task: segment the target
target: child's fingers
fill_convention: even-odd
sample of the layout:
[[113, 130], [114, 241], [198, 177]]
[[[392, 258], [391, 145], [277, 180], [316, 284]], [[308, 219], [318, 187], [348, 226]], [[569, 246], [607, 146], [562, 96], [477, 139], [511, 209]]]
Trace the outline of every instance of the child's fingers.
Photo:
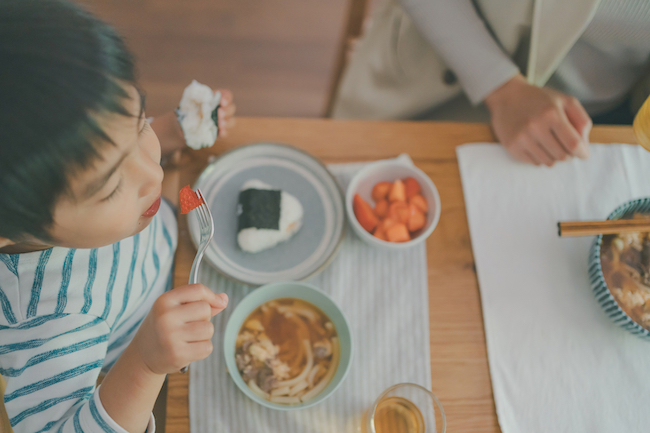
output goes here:
[[236, 105], [233, 103], [225, 107], [223, 106], [218, 109], [218, 112], [219, 120], [226, 120], [233, 117], [236, 111]]
[[198, 321], [209, 321], [211, 317], [219, 313], [225, 309], [228, 303], [226, 294], [220, 294], [219, 296], [223, 296], [226, 298], [220, 306], [216, 307], [205, 301], [196, 301], [177, 305], [174, 309], [175, 319], [180, 323], [186, 323]]
[[202, 321], [204, 322], [209, 321], [212, 316], [212, 309], [213, 309], [209, 303], [205, 301], [193, 301], [195, 302], [185, 303], [175, 307], [174, 314], [176, 314], [176, 318], [180, 323], [184, 323]]
[[211, 315], [213, 316], [219, 313], [225, 309], [227, 307], [228, 303], [228, 297], [225, 293], [218, 294], [218, 296], [220, 296], [222, 300], [222, 306], [220, 307], [212, 307], [211, 310]]
[[205, 286], [201, 284], [191, 284], [193, 285], [180, 286], [165, 294], [165, 300], [170, 304], [169, 307], [173, 307], [183, 304], [200, 301], [206, 301], [212, 308], [221, 309], [227, 307], [227, 296], [223, 297], [213, 292]]
[[221, 138], [225, 138], [228, 134], [228, 130], [236, 125], [236, 118], [234, 117], [227, 118], [219, 116], [219, 124], [220, 125], [218, 135]]
[[205, 341], [211, 339], [214, 333], [214, 328], [213, 324], [209, 321], [196, 321], [188, 323], [184, 326], [183, 333], [184, 337], [183, 340], [189, 343]]
[[189, 343], [188, 342], [185, 346], [184, 354], [190, 362], [200, 360], [205, 358], [211, 354], [213, 350], [213, 346], [211, 340], [202, 341]]
[[217, 91], [221, 92], [221, 96], [220, 103], [221, 107], [225, 107], [229, 106], [232, 102], [233, 100], [233, 96], [232, 92], [228, 89], [218, 89]]

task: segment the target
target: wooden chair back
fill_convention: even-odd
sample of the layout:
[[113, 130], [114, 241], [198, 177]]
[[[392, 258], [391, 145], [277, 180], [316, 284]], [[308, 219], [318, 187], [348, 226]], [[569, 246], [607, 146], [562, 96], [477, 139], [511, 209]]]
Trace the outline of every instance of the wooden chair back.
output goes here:
[[344, 71], [348, 61], [355, 42], [362, 35], [365, 19], [369, 9], [372, 0], [350, 0], [348, 9], [347, 20], [338, 50], [333, 74], [330, 83], [328, 96], [325, 109], [325, 117], [331, 117], [335, 97]]

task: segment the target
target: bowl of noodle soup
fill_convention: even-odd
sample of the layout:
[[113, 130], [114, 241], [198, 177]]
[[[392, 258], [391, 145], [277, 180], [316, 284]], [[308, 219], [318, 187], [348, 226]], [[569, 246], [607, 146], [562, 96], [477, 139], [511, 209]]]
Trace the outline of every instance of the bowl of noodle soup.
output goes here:
[[254, 290], [237, 305], [227, 323], [224, 339], [224, 351], [227, 368], [234, 382], [249, 398], [266, 407], [279, 410], [299, 409], [315, 405], [324, 400], [336, 390], [346, 376], [352, 358], [352, 341], [349, 326], [339, 307], [323, 292], [308, 284], [297, 282], [283, 282], [270, 284]]
[[[593, 293], [606, 314], [617, 324], [633, 334], [650, 341], [650, 233], [633, 232], [616, 235], [596, 235], [590, 251], [589, 264], [589, 275]], [[606, 219], [620, 219], [646, 217], [650, 216], [650, 198], [642, 198], [629, 201], [616, 208]]]

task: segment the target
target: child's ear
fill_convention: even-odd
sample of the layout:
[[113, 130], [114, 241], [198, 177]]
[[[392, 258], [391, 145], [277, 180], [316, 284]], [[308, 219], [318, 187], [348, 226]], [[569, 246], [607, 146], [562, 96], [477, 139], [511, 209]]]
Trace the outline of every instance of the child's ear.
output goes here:
[[12, 241], [11, 240], [6, 238], [0, 237], [0, 248], [2, 248], [10, 245], [14, 245], [15, 243], [16, 242]]

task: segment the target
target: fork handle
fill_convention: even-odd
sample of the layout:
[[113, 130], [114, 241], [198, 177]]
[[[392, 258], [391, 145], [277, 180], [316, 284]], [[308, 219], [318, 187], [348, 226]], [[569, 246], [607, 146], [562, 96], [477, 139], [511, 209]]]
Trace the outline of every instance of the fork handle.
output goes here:
[[[203, 254], [200, 250], [196, 255], [191, 268], [189, 277], [188, 284], [196, 284], [198, 281], [198, 270]], [[187, 373], [189, 365], [180, 368], [180, 373]]]
[[194, 284], [198, 283], [198, 270], [203, 254], [202, 252], [198, 252], [195, 257], [193, 263], [191, 267], [190, 273], [188, 281], [188, 284]]
[[[201, 251], [198, 251], [195, 257], [191, 268], [189, 277], [188, 284], [196, 284], [198, 281], [198, 271], [204, 252], [203, 248]], [[187, 373], [189, 365], [180, 369], [180, 373]]]

